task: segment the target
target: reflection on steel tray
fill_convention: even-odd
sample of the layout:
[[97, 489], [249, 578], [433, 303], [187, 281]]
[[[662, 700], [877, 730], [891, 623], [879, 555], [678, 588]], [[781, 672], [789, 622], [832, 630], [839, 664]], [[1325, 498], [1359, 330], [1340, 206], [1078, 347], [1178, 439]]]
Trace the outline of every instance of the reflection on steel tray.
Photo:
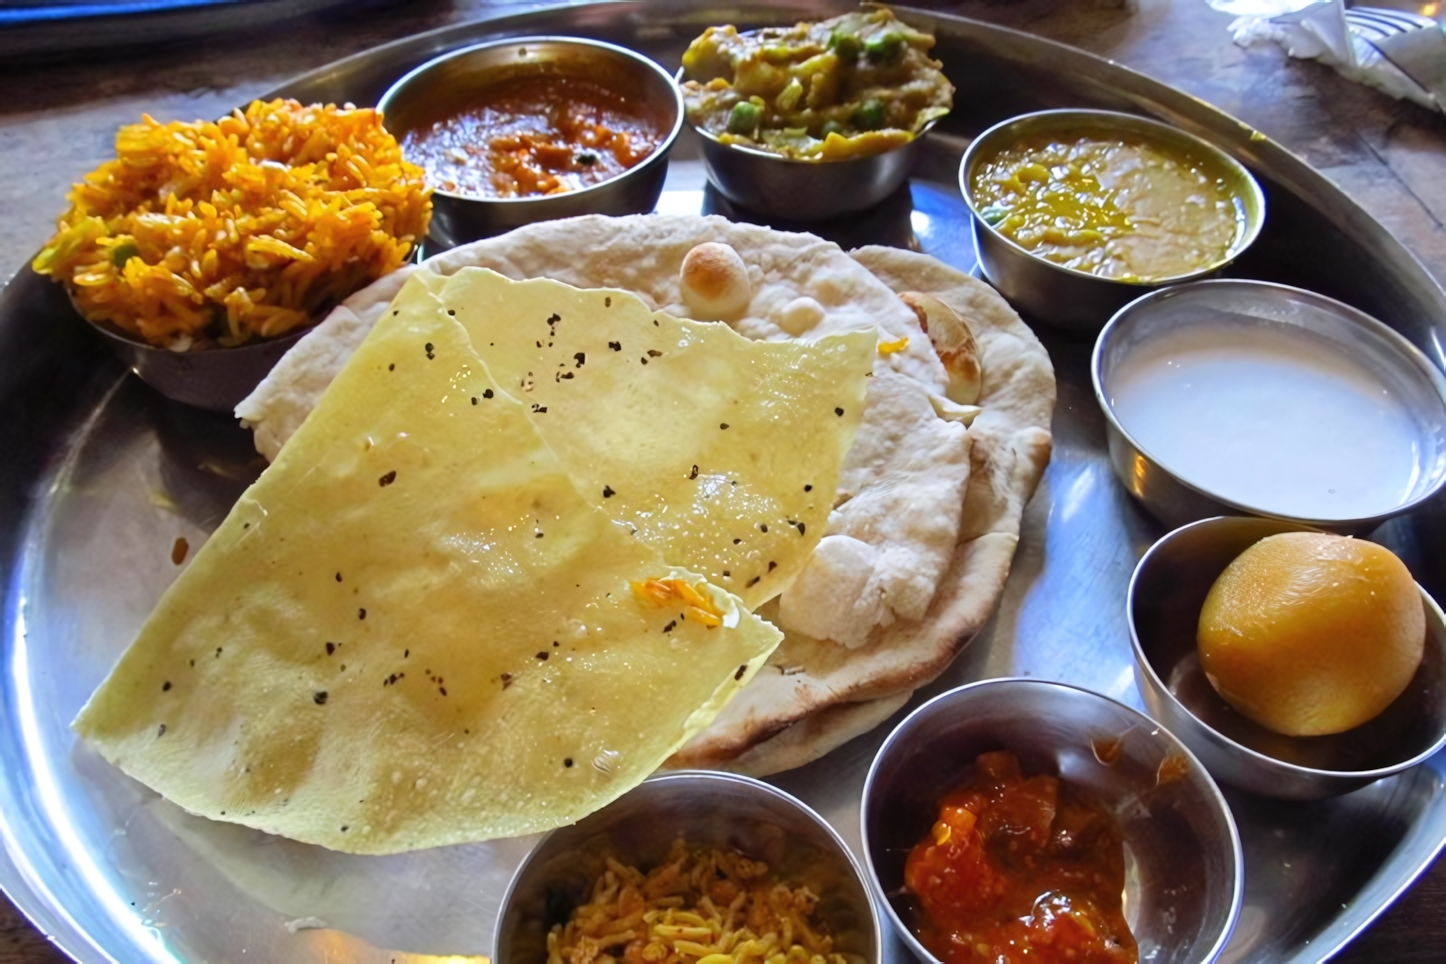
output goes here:
[[[23, 360], [0, 371], [4, 464], [0, 477], [7, 585], [0, 734], [1, 885], [38, 925], [82, 960], [427, 960], [429, 955], [487, 953], [501, 891], [532, 841], [514, 840], [377, 858], [339, 854], [186, 815], [76, 745], [67, 724], [174, 574], [168, 548], [178, 535], [198, 544], [219, 521], [255, 470], [250, 440], [226, 418], [172, 406], [120, 370], [82, 331], [47, 323], [66, 310], [62, 291], [25, 270], [6, 290], [0, 306], [0, 355]], [[1089, 106], [1149, 113], [1209, 139], [1249, 165], [1265, 184], [1272, 216], [1256, 247], [1228, 273], [1295, 284], [1344, 300], [1394, 325], [1440, 365], [1443, 352], [1424, 319], [1446, 317], [1446, 296], [1403, 248], [1347, 197], [1284, 150], [1194, 99], [1095, 57], [1020, 33], [955, 18], [914, 12], [938, 36], [937, 54], [961, 93], [954, 113], [929, 137], [915, 179], [876, 209], [824, 232], [846, 246], [878, 242], [915, 246], [963, 269], [975, 266], [967, 213], [954, 182], [958, 161], [971, 136], [1004, 117], [1044, 107]], [[1114, 482], [1089, 381], [1089, 340], [1039, 329], [1056, 367], [1060, 390], [1053, 461], [1026, 517], [1020, 546], [998, 615], [942, 679], [915, 696], [915, 702], [959, 683], [992, 676], [1030, 675], [1073, 682], [1140, 707], [1132, 673], [1124, 594], [1135, 561], [1161, 531]], [[1244, 845], [1247, 886], [1243, 913], [1225, 960], [1306, 962], [1326, 957], [1356, 934], [1426, 867], [1446, 839], [1446, 763], [1438, 759], [1344, 797], [1302, 806], [1228, 793]], [[643, 50], [670, 68], [714, 13], [671, 2], [586, 5], [496, 18], [399, 41], [296, 80], [278, 92], [305, 100], [373, 102], [397, 76], [441, 51], [496, 36], [561, 32], [596, 37]], [[814, 763], [773, 780], [818, 809], [857, 850], [859, 795], [868, 763], [889, 728], [887, 724]], [[1439, 599], [1446, 591], [1446, 510], [1430, 504], [1378, 531]], [[705, 187], [696, 141], [680, 140], [660, 209], [739, 214]], [[738, 9], [737, 22], [758, 24], [838, 13], [843, 5], [793, 3]], [[902, 963], [907, 953], [891, 935], [884, 960]]]

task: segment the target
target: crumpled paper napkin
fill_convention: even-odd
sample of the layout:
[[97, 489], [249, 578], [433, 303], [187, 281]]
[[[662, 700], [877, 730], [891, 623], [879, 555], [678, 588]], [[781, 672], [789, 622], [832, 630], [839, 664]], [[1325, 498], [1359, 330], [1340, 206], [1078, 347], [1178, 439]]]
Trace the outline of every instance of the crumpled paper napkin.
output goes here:
[[1344, 0], [1206, 0], [1212, 8], [1239, 15], [1229, 28], [1235, 43], [1242, 46], [1269, 41], [1277, 42], [1291, 57], [1317, 60], [1330, 66], [1349, 79], [1368, 85], [1398, 99], [1407, 99], [1433, 110], [1444, 109], [1431, 94], [1389, 62], [1367, 41], [1351, 33], [1346, 24]]

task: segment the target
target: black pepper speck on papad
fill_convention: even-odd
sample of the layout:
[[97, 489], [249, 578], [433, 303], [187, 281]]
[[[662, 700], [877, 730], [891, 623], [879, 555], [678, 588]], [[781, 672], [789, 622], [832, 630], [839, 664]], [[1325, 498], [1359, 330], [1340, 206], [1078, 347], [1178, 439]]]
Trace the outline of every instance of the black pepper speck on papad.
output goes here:
[[[724, 705], [775, 645], [780, 633], [746, 612], [737, 599], [674, 567], [584, 499], [539, 434], [525, 406], [501, 393], [484, 407], [469, 402], [496, 387], [461, 327], [418, 279], [363, 344], [310, 417], [169, 589], [134, 643], [76, 720], [73, 727], [109, 760], [188, 811], [352, 853], [387, 853], [529, 833], [576, 821], [641, 781]], [[386, 373], [386, 360], [426, 340], [435, 346], [435, 361], [400, 376]], [[664, 635], [679, 610], [669, 592], [700, 602], [708, 619], [688, 618]], [[347, 670], [341, 671], [322, 643], [344, 639]], [[327, 560], [346, 559], [345, 583], [338, 584]], [[368, 618], [359, 621], [353, 586], [366, 596]], [[180, 674], [187, 682], [158, 699], [164, 682]], [[637, 589], [656, 584], [666, 607]], [[380, 489], [376, 480], [393, 471], [398, 483]], [[549, 538], [533, 537], [540, 519]]]
[[[537, 379], [526, 395], [536, 412], [550, 415], [533, 423], [585, 494], [604, 493], [591, 501], [661, 551], [664, 559], [719, 581], [722, 571], [761, 571], [769, 558], [778, 566], [739, 592], [751, 610], [780, 592], [800, 572], [825, 528], [832, 502], [805, 493], [804, 483], [816, 482], [832, 493], [857, 427], [878, 338], [875, 331], [841, 333], [810, 341], [765, 342], [747, 339], [725, 324], [685, 320], [652, 310], [636, 296], [622, 291], [581, 290], [546, 278], [515, 282], [484, 268], [464, 268], [447, 279], [439, 294], [445, 305], [469, 309], [458, 314], [498, 384], [518, 384], [528, 372], [565, 367], [578, 375], [573, 380]], [[804, 520], [805, 529], [763, 535], [760, 521]], [[631, 354], [606, 350], [619, 342], [633, 346], [651, 364], [643, 368]], [[729, 536], [751, 528], [755, 536], [736, 548]]]

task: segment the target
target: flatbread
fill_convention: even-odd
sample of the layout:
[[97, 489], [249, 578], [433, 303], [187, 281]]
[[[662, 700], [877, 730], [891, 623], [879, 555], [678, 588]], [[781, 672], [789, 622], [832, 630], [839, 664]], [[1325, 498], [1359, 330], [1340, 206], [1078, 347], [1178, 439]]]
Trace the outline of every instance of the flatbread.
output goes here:
[[1022, 513], [1048, 462], [1051, 445], [1049, 426], [1055, 400], [1053, 368], [1041, 343], [1002, 298], [987, 285], [928, 256], [892, 248], [866, 246], [851, 255], [897, 292], [922, 291], [948, 304], [969, 323], [982, 355], [981, 411], [969, 428], [971, 471], [956, 543], [948, 568], [923, 618], [877, 628], [863, 647], [852, 649], [789, 632], [760, 674], [705, 731], [674, 755], [669, 766], [726, 768], [761, 775], [803, 764], [877, 724], [875, 716], [862, 708], [870, 702], [897, 700], [937, 677], [987, 621], [998, 604], [1017, 544]]
[[826, 534], [796, 581], [782, 592], [777, 623], [789, 633], [815, 636], [852, 649], [867, 645], [876, 627], [923, 618], [954, 550], [969, 473], [970, 438], [963, 424], [939, 418], [923, 386], [896, 371], [878, 371], [869, 386], [865, 421], [878, 429], [860, 434], [848, 453]]
[[746, 611], [739, 599], [674, 566], [587, 502], [532, 424], [535, 416], [489, 375], [463, 329], [418, 276], [409, 282], [275, 462], [247, 492], [164, 596], [136, 640], [75, 720], [74, 728], [114, 764], [191, 812], [352, 853], [385, 853], [531, 833], [574, 822], [638, 784], [746, 683], [778, 640], [778, 632]]
[[270, 373], [247, 398], [237, 406], [234, 414], [252, 429], [255, 447], [269, 462], [274, 462], [284, 442], [293, 435], [317, 404], [328, 386], [388, 308], [391, 302], [417, 267], [409, 265], [379, 279], [346, 299], [284, 355]]
[[[467, 266], [487, 267], [515, 280], [544, 277], [580, 287], [631, 290], [653, 307], [683, 319], [720, 320], [690, 306], [681, 289], [681, 268], [688, 253], [704, 242], [726, 243], [742, 256], [749, 273], [749, 301], [740, 314], [725, 320], [738, 332], [754, 340], [777, 341], [799, 336], [811, 342], [832, 333], [874, 331], [882, 341], [908, 339], [902, 350], [880, 357], [879, 365], [909, 376], [932, 392], [945, 392], [949, 380], [943, 365], [923, 334], [914, 312], [838, 246], [812, 235], [777, 231], [716, 216], [650, 215], [615, 217], [595, 215], [535, 224], [495, 237], [467, 244], [428, 260], [426, 268], [448, 276]], [[807, 326], [788, 319], [810, 314], [800, 302], [812, 302], [817, 311]]]

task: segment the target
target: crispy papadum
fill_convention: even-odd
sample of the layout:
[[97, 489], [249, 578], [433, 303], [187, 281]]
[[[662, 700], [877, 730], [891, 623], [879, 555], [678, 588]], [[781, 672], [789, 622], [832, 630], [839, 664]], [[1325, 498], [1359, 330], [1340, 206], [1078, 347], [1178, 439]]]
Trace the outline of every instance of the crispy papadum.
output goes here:
[[780, 637], [735, 597], [676, 567], [584, 499], [534, 426], [536, 415], [489, 374], [463, 328], [427, 288], [443, 286], [440, 276], [414, 276], [328, 389], [316, 409], [167, 591], [135, 642], [81, 712], [74, 727], [112, 763], [194, 813], [353, 853], [385, 853], [524, 834], [574, 822], [639, 783], [747, 682]]
[[842, 332], [811, 342], [755, 342], [720, 324], [682, 320], [649, 309], [630, 293], [608, 289], [582, 290], [545, 278], [516, 282], [483, 268], [465, 268], [433, 285], [446, 308], [467, 330], [492, 375], [511, 393], [528, 403], [537, 429], [565, 466], [584, 497], [676, 565], [694, 571], [743, 599], [750, 610], [779, 593], [807, 563], [829, 520], [833, 494], [861, 417], [877, 339], [873, 331]]
[[[761, 672], [708, 729], [675, 754], [670, 765], [725, 767], [762, 775], [806, 762], [876, 724], [946, 667], [995, 609], [1011, 564], [1023, 510], [1048, 460], [1055, 380], [1048, 356], [1033, 334], [992, 288], [927, 256], [886, 248], [864, 248], [849, 256], [827, 241], [715, 218], [654, 215], [624, 218], [588, 217], [535, 225], [453, 250], [427, 262], [423, 269], [452, 274], [467, 266], [484, 266], [512, 278], [548, 277], [584, 288], [618, 288], [637, 292], [649, 305], [700, 319], [715, 315], [739, 332], [757, 339], [814, 341], [829, 332], [873, 330], [880, 338], [862, 422], [844, 465], [823, 545], [793, 584], [759, 611], [786, 631], [786, 638]], [[301, 373], [280, 368], [237, 412], [255, 426], [261, 451], [306, 416], [308, 386], [325, 382], [313, 362]], [[918, 292], [946, 305], [969, 326], [937, 349], [900, 293]], [[969, 381], [978, 376], [978, 397], [971, 406], [954, 400], [960, 378], [940, 361], [939, 348], [947, 354], [968, 350]]]

